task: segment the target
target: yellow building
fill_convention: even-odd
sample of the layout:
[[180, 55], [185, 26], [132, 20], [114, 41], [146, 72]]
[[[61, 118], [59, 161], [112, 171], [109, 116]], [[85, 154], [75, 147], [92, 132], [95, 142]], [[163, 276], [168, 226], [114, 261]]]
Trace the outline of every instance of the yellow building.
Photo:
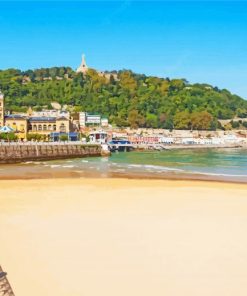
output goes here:
[[56, 131], [57, 130], [56, 119], [55, 117], [30, 117], [28, 121], [28, 132], [34, 134], [48, 135], [52, 132]]
[[71, 121], [65, 117], [60, 117], [56, 119], [57, 132], [66, 133], [70, 132], [72, 128], [71, 123]]
[[71, 125], [70, 120], [64, 117], [57, 118], [53, 117], [30, 117], [30, 118], [16, 114], [13, 114], [5, 117], [5, 125], [12, 128], [15, 132], [19, 139], [26, 139], [28, 134], [38, 134], [42, 135], [47, 136], [47, 140], [50, 134], [55, 132], [60, 133], [69, 133], [71, 129]]
[[32, 116], [32, 111], [30, 108], [27, 116], [18, 114], [12, 114], [5, 117], [4, 102], [4, 95], [0, 92], [0, 127], [7, 126], [13, 129], [15, 133], [19, 139], [23, 140], [27, 138], [27, 134], [38, 134], [46, 136], [46, 139], [48, 139], [51, 133], [69, 133], [72, 129], [72, 124], [69, 118], [64, 116], [57, 117], [43, 116], [38, 116], [36, 117]]
[[12, 114], [14, 115], [9, 115], [5, 117], [5, 125], [12, 128], [19, 139], [26, 139], [27, 134], [28, 130], [28, 120], [26, 117], [16, 114]]
[[68, 133], [70, 130], [70, 120], [64, 117], [57, 118], [55, 117], [30, 117], [28, 120], [28, 126], [29, 124], [28, 132], [31, 133], [36, 133], [46, 135], [48, 135], [53, 132], [61, 132]]

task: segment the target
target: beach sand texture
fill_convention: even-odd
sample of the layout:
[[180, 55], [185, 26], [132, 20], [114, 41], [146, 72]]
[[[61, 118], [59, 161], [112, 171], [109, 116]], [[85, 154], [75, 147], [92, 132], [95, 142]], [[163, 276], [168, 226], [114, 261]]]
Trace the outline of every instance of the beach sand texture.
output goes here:
[[0, 182], [0, 264], [8, 273], [8, 278], [17, 296], [97, 296], [101, 295], [110, 296], [143, 295], [170, 296], [247, 295], [247, 185], [204, 182], [114, 179], [56, 179], [52, 180], [17, 180]]

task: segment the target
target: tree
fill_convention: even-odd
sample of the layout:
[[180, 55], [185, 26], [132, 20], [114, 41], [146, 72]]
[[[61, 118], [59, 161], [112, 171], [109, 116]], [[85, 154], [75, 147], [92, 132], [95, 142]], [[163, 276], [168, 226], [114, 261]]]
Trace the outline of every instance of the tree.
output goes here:
[[166, 80], [162, 82], [160, 88], [159, 88], [161, 95], [167, 96], [166, 95], [168, 94], [169, 88], [169, 82]]
[[247, 121], [245, 121], [241, 124], [246, 128], [247, 128]]
[[68, 141], [68, 135], [66, 134], [61, 134], [59, 137], [60, 141], [64, 141], [62, 142]]
[[27, 134], [27, 140], [30, 141], [39, 141], [37, 142], [41, 141], [44, 141], [46, 137], [47, 136], [35, 133], [29, 133], [31, 134]]
[[149, 113], [146, 116], [146, 127], [151, 128], [149, 127], [156, 128], [158, 127], [158, 120], [157, 115]]
[[236, 129], [234, 128], [239, 128], [240, 127], [240, 123], [237, 121], [233, 121], [232, 119], [231, 123], [230, 121], [232, 128]]
[[174, 79], [170, 81], [170, 89], [173, 91], [178, 91], [184, 88], [185, 84], [183, 80], [181, 79]]
[[145, 122], [145, 120], [143, 116], [139, 113], [138, 112], [137, 110], [133, 110], [129, 112], [128, 120], [128, 124], [129, 124], [131, 128], [138, 128], [139, 126], [143, 126]]
[[173, 120], [175, 128], [178, 129], [189, 129], [191, 124], [191, 116], [189, 112], [187, 111], [183, 111], [176, 113]]
[[191, 115], [191, 126], [193, 129], [202, 130], [206, 130], [210, 129], [210, 127], [212, 123], [213, 119], [212, 115], [206, 111], [201, 111], [203, 112], [193, 112]]
[[124, 89], [129, 91], [132, 92], [137, 88], [137, 83], [135, 79], [133, 77], [130, 71], [125, 71], [120, 74], [120, 86]]
[[0, 140], [9, 141], [15, 141], [19, 138], [14, 134], [16, 133], [12, 133], [12, 132], [10, 133], [0, 133]]

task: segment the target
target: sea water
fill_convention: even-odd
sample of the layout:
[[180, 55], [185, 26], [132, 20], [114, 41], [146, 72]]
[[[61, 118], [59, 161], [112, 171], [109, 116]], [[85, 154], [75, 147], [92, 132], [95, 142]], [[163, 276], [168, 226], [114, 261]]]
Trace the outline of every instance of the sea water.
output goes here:
[[247, 182], [247, 149], [178, 149], [176, 150], [155, 151], [147, 152], [126, 152], [114, 153], [109, 157], [97, 157], [37, 162], [28, 162], [16, 165], [4, 165], [0, 166], [0, 178], [28, 178], [73, 177], [122, 177], [145, 178], [155, 178], [196, 179], [221, 180], [243, 182]]

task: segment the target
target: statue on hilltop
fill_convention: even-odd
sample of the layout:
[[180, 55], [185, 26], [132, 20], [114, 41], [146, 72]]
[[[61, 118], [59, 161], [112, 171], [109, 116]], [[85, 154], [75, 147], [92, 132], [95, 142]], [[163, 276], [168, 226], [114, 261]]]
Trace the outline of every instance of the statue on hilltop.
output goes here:
[[86, 55], [82, 54], [82, 60], [81, 65], [77, 68], [76, 72], [79, 73], [81, 73], [86, 74], [86, 73], [88, 70], [88, 68], [86, 64], [85, 56]]

